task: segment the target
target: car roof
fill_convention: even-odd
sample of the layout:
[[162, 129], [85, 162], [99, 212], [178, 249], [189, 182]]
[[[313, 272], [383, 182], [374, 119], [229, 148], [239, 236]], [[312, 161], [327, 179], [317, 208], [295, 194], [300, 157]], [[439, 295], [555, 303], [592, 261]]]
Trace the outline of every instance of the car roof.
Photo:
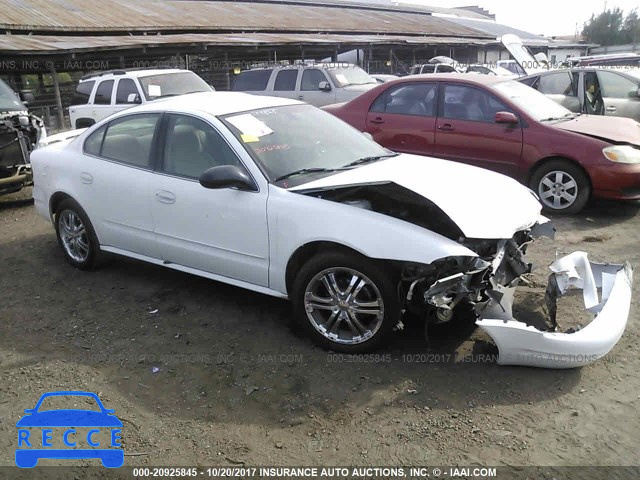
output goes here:
[[292, 69], [315, 68], [333, 69], [344, 68], [353, 68], [358, 66], [350, 63], [342, 62], [314, 62], [306, 64], [286, 65], [278, 65], [263, 67], [259, 67], [249, 68], [241, 71], [239, 75], [246, 72], [265, 70], [275, 70]]
[[200, 92], [155, 100], [123, 111], [127, 113], [157, 112], [164, 111], [202, 112], [217, 116], [253, 110], [289, 105], [304, 104], [296, 100], [278, 97], [255, 95], [239, 92]]
[[179, 69], [141, 69], [139, 70], [117, 70], [102, 72], [97, 72], [89, 74], [83, 77], [79, 82], [91, 81], [89, 80], [118, 78], [135, 77], [142, 77], [154, 75], [170, 74], [174, 73], [187, 72], [191, 70]]
[[583, 66], [578, 66], [566, 68], [554, 69], [536, 72], [529, 75], [523, 76], [518, 78], [518, 81], [531, 78], [555, 73], [564, 72], [597, 71], [606, 71], [618, 73], [636, 78], [640, 77], [640, 68], [634, 67], [623, 68], [621, 67], [604, 66], [588, 65]]
[[490, 85], [512, 80], [509, 78], [492, 75], [487, 75], [476, 73], [465, 73], [451, 72], [449, 73], [441, 73], [429, 74], [411, 75], [386, 83], [387, 86], [392, 83], [403, 83], [417, 80], [434, 81], [454, 81], [460, 83], [464, 83], [476, 85]]

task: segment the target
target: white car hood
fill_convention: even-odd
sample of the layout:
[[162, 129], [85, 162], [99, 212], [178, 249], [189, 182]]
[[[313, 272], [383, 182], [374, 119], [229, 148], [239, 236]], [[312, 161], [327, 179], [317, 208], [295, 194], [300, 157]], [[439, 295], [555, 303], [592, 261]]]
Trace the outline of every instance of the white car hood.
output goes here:
[[548, 220], [540, 215], [541, 206], [531, 191], [513, 179], [491, 171], [467, 165], [434, 158], [405, 154], [342, 172], [291, 188], [292, 192], [355, 185], [392, 182], [410, 190], [432, 201], [455, 222], [467, 238], [485, 238], [490, 239], [511, 238], [515, 232], [532, 226], [538, 222], [542, 223]]

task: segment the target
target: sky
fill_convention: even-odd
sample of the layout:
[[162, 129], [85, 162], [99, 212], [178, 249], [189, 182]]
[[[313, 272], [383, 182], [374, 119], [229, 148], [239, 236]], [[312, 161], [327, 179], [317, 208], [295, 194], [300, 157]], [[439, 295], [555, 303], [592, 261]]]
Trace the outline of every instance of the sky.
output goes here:
[[404, 3], [420, 3], [425, 5], [451, 8], [457, 6], [478, 5], [496, 15], [496, 22], [504, 24], [536, 34], [542, 34], [546, 36], [561, 35], [574, 35], [578, 23], [578, 32], [582, 31], [583, 24], [590, 18], [592, 13], [600, 14], [606, 8], [620, 7], [626, 15], [632, 8], [640, 6], [638, 0], [570, 0], [459, 0], [400, 0]]

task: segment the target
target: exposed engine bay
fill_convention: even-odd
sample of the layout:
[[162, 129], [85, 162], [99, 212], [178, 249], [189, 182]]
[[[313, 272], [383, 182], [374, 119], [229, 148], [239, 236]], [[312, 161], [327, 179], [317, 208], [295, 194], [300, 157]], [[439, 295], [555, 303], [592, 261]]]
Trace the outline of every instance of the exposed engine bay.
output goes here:
[[33, 179], [29, 157], [31, 151], [36, 147], [44, 131], [44, 123], [40, 118], [26, 112], [10, 113], [0, 114], [0, 194], [6, 194], [16, 192], [26, 186], [32, 185]]
[[[546, 328], [532, 325], [514, 318], [512, 310], [515, 289], [533, 269], [525, 257], [527, 247], [535, 238], [543, 236], [554, 238], [555, 229], [549, 221], [543, 221], [516, 232], [510, 239], [467, 239], [461, 230], [445, 212], [428, 199], [393, 182], [321, 189], [304, 193], [391, 216], [433, 231], [466, 247], [478, 255], [441, 258], [429, 264], [401, 263], [398, 289], [403, 311], [425, 318], [427, 331], [429, 324], [451, 322], [461, 308], [474, 312], [479, 325], [493, 338], [500, 352], [498, 364], [538, 366], [552, 368], [570, 368], [590, 363], [607, 354], [619, 340], [626, 326], [631, 294], [632, 270], [630, 265], [596, 264], [588, 261], [586, 253], [577, 252], [557, 260], [552, 265], [545, 296], [549, 314]], [[597, 315], [586, 327], [561, 332], [556, 317], [556, 301], [570, 288], [583, 288], [586, 311]]]

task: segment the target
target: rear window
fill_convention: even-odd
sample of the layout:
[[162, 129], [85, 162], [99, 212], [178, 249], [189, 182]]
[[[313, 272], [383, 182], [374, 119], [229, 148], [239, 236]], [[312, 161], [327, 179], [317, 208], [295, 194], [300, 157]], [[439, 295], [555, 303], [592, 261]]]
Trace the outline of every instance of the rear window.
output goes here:
[[79, 105], [88, 104], [89, 100], [95, 81], [88, 81], [79, 83], [73, 96], [71, 101], [71, 105]]
[[111, 103], [111, 97], [113, 88], [114, 80], [107, 80], [100, 83], [97, 88], [96, 94], [94, 100], [94, 104], [105, 104], [107, 105]]
[[235, 79], [232, 89], [234, 91], [262, 91], [266, 89], [272, 70], [252, 70], [241, 72]]

